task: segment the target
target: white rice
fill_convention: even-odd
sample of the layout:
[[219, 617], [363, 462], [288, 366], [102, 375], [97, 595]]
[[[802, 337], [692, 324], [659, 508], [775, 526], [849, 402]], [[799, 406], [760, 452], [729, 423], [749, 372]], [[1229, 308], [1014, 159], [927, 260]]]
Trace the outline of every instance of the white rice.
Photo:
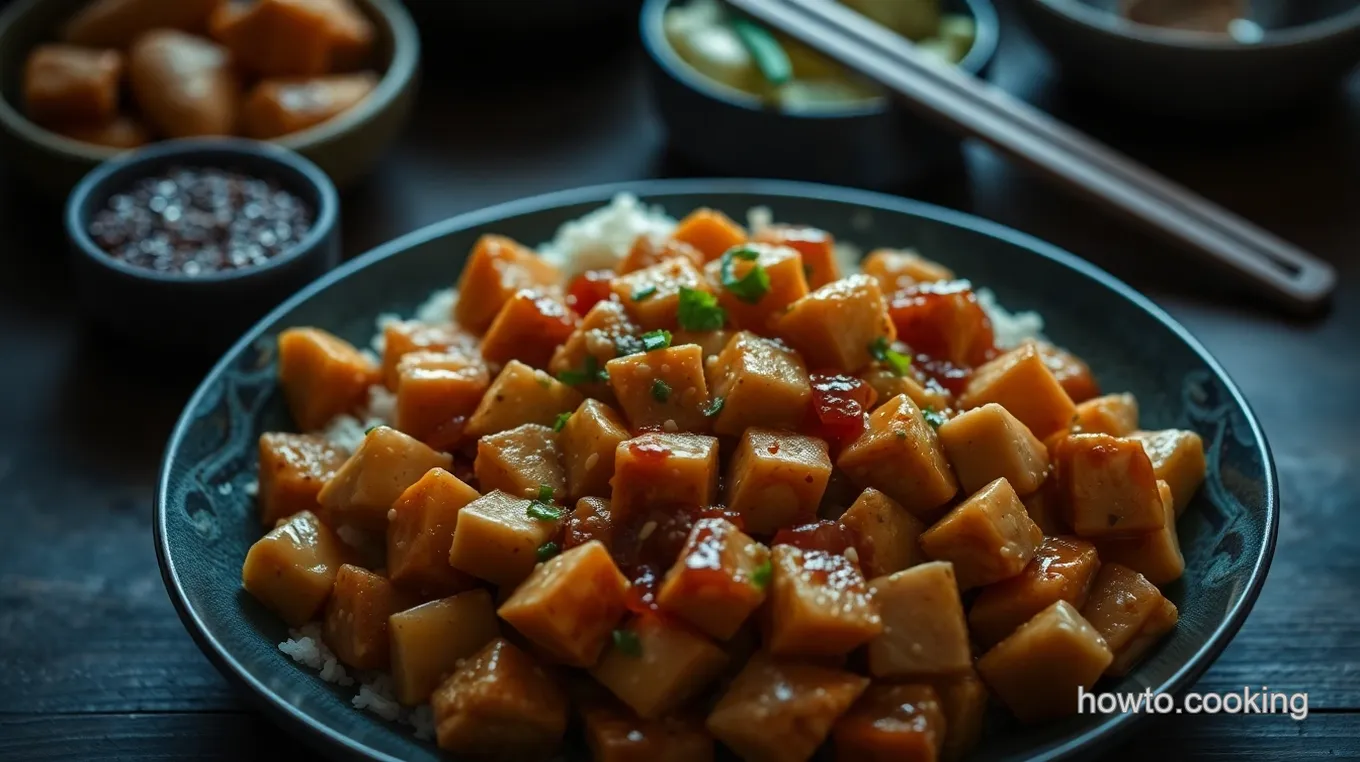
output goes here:
[[411, 725], [417, 738], [425, 740], [434, 738], [434, 720], [431, 707], [426, 703], [409, 709], [397, 702], [391, 676], [382, 672], [361, 672], [351, 677], [321, 638], [321, 623], [313, 622], [289, 631], [290, 638], [277, 647], [299, 664], [317, 671], [322, 680], [346, 687], [353, 686], [358, 678], [359, 690], [350, 703], [358, 710], [367, 710], [386, 720]]
[[1039, 313], [1032, 311], [1010, 312], [997, 303], [995, 295], [990, 289], [980, 288], [975, 293], [979, 304], [992, 322], [997, 346], [1003, 349], [1015, 348], [1027, 339], [1043, 339], [1044, 320]]
[[587, 270], [612, 268], [626, 255], [639, 235], [645, 235], [657, 242], [663, 241], [675, 229], [676, 220], [668, 215], [659, 207], [649, 207], [630, 194], [619, 194], [606, 206], [561, 226], [552, 240], [538, 247], [540, 255], [571, 275]]

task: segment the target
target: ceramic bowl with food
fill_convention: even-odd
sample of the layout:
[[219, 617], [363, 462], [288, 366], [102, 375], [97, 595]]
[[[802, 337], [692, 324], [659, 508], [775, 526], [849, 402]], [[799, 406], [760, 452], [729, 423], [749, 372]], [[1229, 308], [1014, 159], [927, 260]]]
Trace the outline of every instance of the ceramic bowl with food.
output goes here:
[[190, 402], [172, 436], [157, 491], [156, 543], [171, 598], [207, 655], [286, 725], [335, 754], [368, 759], [455, 759], [492, 750], [513, 759], [626, 755], [711, 759], [718, 744], [746, 759], [808, 759], [825, 746], [853, 759], [917, 747], [972, 760], [1053, 759], [1096, 748], [1139, 715], [1076, 713], [1077, 690], [1179, 692], [1203, 672], [1236, 631], [1262, 584], [1273, 546], [1278, 496], [1269, 451], [1251, 411], [1215, 362], [1181, 327], [1139, 294], [1081, 260], [994, 223], [884, 195], [804, 184], [708, 180], [635, 183], [561, 193], [473, 213], [410, 235], [348, 264], [281, 306], [230, 349]]
[[81, 181], [68, 199], [65, 222], [81, 304], [91, 322], [110, 333], [142, 345], [171, 347], [188, 352], [215, 352], [270, 309], [336, 265], [340, 255], [338, 193], [324, 172], [304, 157], [273, 144], [235, 139], [169, 141], [125, 154], [99, 166]]
[[[879, 189], [895, 189], [958, 161], [958, 138], [892, 102], [879, 89], [804, 46], [739, 17], [713, 0], [646, 0], [641, 13], [641, 35], [650, 58], [654, 99], [667, 127], [669, 142], [677, 154], [703, 170], [729, 175], [773, 177], [837, 183]], [[851, 0], [850, 5], [888, 23], [891, 28], [974, 76], [984, 76], [995, 53], [1000, 25], [990, 0], [924, 0], [902, 3]], [[769, 50], [775, 51], [775, 64], [767, 62]]]
[[396, 0], [328, 0], [318, 3], [272, 0], [230, 4], [224, 0], [21, 0], [0, 13], [0, 136], [16, 168], [46, 192], [63, 193], [95, 165], [124, 151], [165, 139], [235, 135], [276, 142], [312, 159], [343, 187], [369, 172], [405, 122], [415, 92], [420, 42], [411, 18]]
[[[1304, 3], [1269, 0], [1208, 1], [1203, 5], [1220, 6], [1213, 15], [1196, 18], [1184, 12], [1187, 5], [1154, 0], [1023, 0], [1017, 4], [1027, 25], [1060, 65], [1064, 78], [1092, 95], [1151, 115], [1208, 119], [1227, 119], [1286, 109], [1334, 93], [1360, 60], [1360, 8], [1346, 0], [1320, 0]], [[1234, 5], [1241, 6], [1240, 23], [1222, 23]]]

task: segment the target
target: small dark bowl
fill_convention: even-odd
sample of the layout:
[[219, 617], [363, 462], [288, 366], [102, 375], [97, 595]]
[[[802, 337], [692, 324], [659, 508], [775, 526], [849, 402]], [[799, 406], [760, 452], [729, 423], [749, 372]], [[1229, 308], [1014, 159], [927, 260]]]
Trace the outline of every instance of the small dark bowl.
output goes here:
[[[652, 63], [651, 76], [656, 104], [668, 128], [670, 145], [678, 155], [706, 171], [728, 175], [805, 180], [883, 190], [896, 190], [958, 163], [960, 140], [887, 97], [872, 103], [848, 105], [844, 109], [788, 112], [768, 106], [758, 98], [715, 83], [686, 63], [667, 41], [663, 26], [664, 12], [678, 0], [645, 0], [641, 14], [641, 36]], [[999, 35], [999, 21], [991, 0], [943, 0], [944, 12], [971, 15], [976, 25], [976, 40], [958, 67], [978, 77], [984, 77], [995, 54]]]
[[[235, 139], [170, 141], [128, 154], [100, 166], [83, 178], [68, 199], [64, 221], [74, 255], [74, 270], [82, 306], [93, 322], [135, 343], [219, 351], [266, 312], [335, 266], [340, 256], [339, 201], [334, 184], [314, 163], [291, 151], [271, 144]], [[199, 166], [226, 169], [273, 181], [305, 202], [314, 212], [313, 226], [296, 246], [258, 266], [191, 277], [158, 272], [119, 261], [97, 246], [88, 233], [88, 223], [115, 193], [128, 189], [137, 181], [176, 166]]]
[[[315, 126], [277, 139], [276, 143], [300, 153], [321, 167], [343, 189], [359, 182], [371, 172], [406, 124], [418, 90], [421, 41], [415, 24], [400, 0], [356, 0], [356, 5], [375, 26], [374, 67], [381, 77], [375, 89], [361, 102], [333, 118]], [[52, 39], [56, 28], [89, 0], [16, 0], [0, 13], [0, 149], [8, 165], [27, 179], [36, 190], [57, 200], [67, 194], [78, 180], [98, 164], [123, 153], [118, 149], [72, 140], [28, 120], [20, 106], [24, 64], [31, 49]]]
[[1060, 65], [1065, 80], [1091, 94], [1145, 114], [1201, 120], [1235, 119], [1292, 107], [1334, 91], [1360, 59], [1360, 8], [1351, 0], [1315, 0], [1305, 3], [1282, 0], [1253, 0], [1253, 17], [1266, 31], [1262, 41], [1244, 45], [1222, 35], [1159, 28], [1130, 22], [1117, 13], [1118, 0], [1020, 0], [1017, 5], [1027, 25]]

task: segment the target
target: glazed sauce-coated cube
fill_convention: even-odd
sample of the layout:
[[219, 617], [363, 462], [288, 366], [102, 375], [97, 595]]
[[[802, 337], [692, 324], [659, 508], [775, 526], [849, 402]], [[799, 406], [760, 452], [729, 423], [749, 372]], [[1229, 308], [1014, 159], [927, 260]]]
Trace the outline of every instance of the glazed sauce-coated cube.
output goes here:
[[396, 428], [422, 441], [435, 445], [439, 434], [456, 421], [464, 421], [476, 408], [489, 387], [490, 379], [486, 365], [476, 356], [452, 349], [444, 352], [414, 351], [402, 356], [395, 368], [397, 381]]
[[64, 41], [77, 45], [124, 49], [149, 30], [166, 28], [194, 32], [201, 31], [207, 19], [221, 0], [177, 0], [170, 2], [163, 0], [95, 0], [86, 4], [63, 26], [61, 36]]
[[1204, 479], [1206, 468], [1203, 440], [1197, 432], [1182, 430], [1166, 430], [1164, 431], [1136, 432], [1128, 437], [1141, 443], [1148, 454], [1156, 478], [1167, 482], [1172, 492], [1177, 516], [1181, 515]]
[[718, 444], [715, 438], [700, 435], [681, 433], [650, 433], [622, 442], [616, 450], [611, 509], [616, 521], [626, 521], [631, 515], [641, 515], [648, 507], [701, 508], [714, 504], [717, 493], [718, 459]]
[[727, 654], [702, 635], [677, 622], [671, 622], [656, 613], [645, 613], [631, 620], [621, 631], [615, 643], [607, 649], [591, 672], [592, 676], [643, 718], [655, 719], [673, 712], [694, 697], [721, 674], [728, 662]]
[[352, 411], [362, 405], [366, 398], [368, 387], [379, 380], [378, 368], [352, 345], [333, 335], [317, 328], [293, 328], [280, 333], [278, 340], [279, 380], [293, 418], [299, 427], [308, 431], [320, 429], [335, 415]]
[[345, 665], [358, 669], [387, 669], [390, 657], [388, 627], [390, 615], [407, 608], [414, 598], [399, 591], [386, 578], [357, 566], [346, 564], [339, 569], [323, 622], [323, 641]]
[[358, 448], [318, 493], [318, 503], [326, 509], [328, 519], [337, 525], [347, 525], [373, 532], [386, 532], [389, 520], [389, 512], [403, 492], [433, 468], [449, 469], [452, 463], [451, 455], [438, 452], [412, 437], [386, 426], [377, 426], [368, 432]]
[[678, 559], [667, 573], [657, 595], [657, 601], [663, 610], [682, 618], [709, 635], [720, 640], [729, 640], [764, 600], [770, 570], [769, 551], [724, 518], [704, 518], [695, 522]]
[[454, 568], [501, 586], [512, 588], [529, 576], [537, 562], [536, 554], [539, 548], [556, 535], [559, 522], [551, 517], [551, 513], [544, 510], [531, 511], [531, 501], [498, 491], [492, 491], [466, 505], [459, 511], [452, 544], [448, 551], [448, 562]]
[[807, 371], [800, 357], [781, 343], [743, 331], [732, 336], [709, 369], [708, 374], [711, 397], [723, 399], [723, 404], [713, 421], [714, 431], [721, 435], [738, 436], [749, 427], [757, 426], [797, 430], [806, 415], [812, 392]]
[[935, 762], [947, 732], [944, 710], [933, 686], [922, 684], [897, 685], [872, 685], [831, 730], [837, 760], [845, 762]]
[[998, 697], [1023, 722], [1034, 722], [1066, 716], [1077, 712], [1078, 687], [1089, 691], [1112, 660], [1112, 655], [1103, 638], [1067, 601], [1058, 601], [1038, 614], [982, 656], [977, 663], [978, 672]]
[[88, 123], [101, 124], [112, 121], [118, 109], [119, 82], [124, 66], [122, 54], [112, 50], [99, 50], [66, 45], [40, 45], [30, 53], [24, 71], [23, 89], [24, 107], [27, 116], [40, 124]]
[[611, 286], [613, 295], [627, 310], [629, 315], [645, 330], [664, 329], [674, 331], [679, 328], [680, 291], [684, 289], [708, 292], [711, 288], [701, 271], [686, 258], [674, 258], [615, 278]]
[[[791, 248], [764, 244], [747, 244], [720, 258], [708, 263], [704, 271], [731, 323], [739, 328], [762, 334], [770, 333], [776, 320], [789, 305], [809, 292], [802, 260], [797, 251]], [[753, 277], [757, 267], [763, 272], [763, 288], [752, 289], [737, 285]], [[729, 288], [727, 282], [735, 282]]]
[[914, 353], [945, 361], [957, 367], [975, 367], [986, 362], [995, 352], [993, 328], [989, 319], [978, 303], [967, 281], [919, 283], [893, 295], [888, 311], [897, 330], [897, 338], [911, 347]]
[[533, 760], [546, 758], [556, 750], [566, 730], [569, 704], [566, 696], [551, 675], [530, 656], [504, 639], [497, 638], [468, 659], [436, 690], [431, 699], [439, 748], [458, 756], [479, 759]]
[[393, 513], [387, 528], [386, 559], [389, 579], [408, 589], [438, 596], [448, 596], [474, 587], [476, 583], [471, 576], [449, 566], [448, 555], [460, 510], [479, 496], [475, 490], [443, 468], [433, 468], [405, 490], [393, 505]]
[[1082, 610], [1083, 615], [1104, 638], [1115, 657], [1106, 673], [1114, 675], [1126, 674], [1178, 621], [1178, 610], [1152, 583], [1139, 573], [1119, 563], [1107, 563], [1096, 578], [1089, 598]]
[[[658, 264], [673, 258], [684, 258], [696, 267], [702, 267], [705, 261], [703, 253], [689, 244], [675, 240], [655, 241], [647, 235], [639, 235], [618, 267], [618, 274], [626, 274]], [[601, 298], [607, 298], [608, 288], [605, 293]]]
[[403, 705], [412, 706], [425, 702], [446, 676], [453, 672], [459, 661], [473, 655], [500, 634], [491, 597], [489, 591], [477, 589], [395, 613], [389, 618], [390, 660], [396, 697]]
[[265, 140], [277, 138], [304, 130], [328, 121], [353, 107], [368, 96], [377, 85], [378, 78], [372, 71], [354, 74], [325, 76], [310, 78], [292, 78], [265, 80], [255, 85], [242, 104], [241, 119], [244, 132], [252, 138]]
[[933, 562], [918, 565], [872, 581], [871, 586], [883, 620], [883, 632], [868, 645], [869, 672], [876, 678], [912, 678], [955, 675], [965, 672], [971, 667], [972, 658], [968, 632], [958, 586], [951, 563]]
[[175, 30], [159, 29], [147, 33], [138, 39], [128, 51], [128, 77], [130, 89], [143, 117], [162, 135], [175, 138], [230, 135], [236, 127], [240, 82], [229, 53], [225, 48], [203, 38]]
[[313, 77], [325, 74], [332, 68], [334, 46], [325, 5], [314, 0], [259, 0], [231, 24], [218, 29], [236, 64], [260, 77]]
[[519, 290], [553, 286], [560, 284], [562, 275], [557, 268], [517, 242], [503, 236], [485, 235], [478, 240], [463, 269], [457, 285], [459, 297], [455, 307], [455, 316], [459, 324], [475, 333], [482, 333], [489, 327], [505, 303]]
[[318, 510], [317, 496], [324, 484], [346, 460], [345, 453], [319, 436], [274, 432], [262, 434], [259, 441], [259, 492], [258, 497], [261, 523], [271, 528], [280, 520], [305, 510]]
[[778, 321], [778, 335], [799, 351], [810, 368], [854, 373], [869, 365], [872, 360], [872, 348], [879, 339], [890, 343], [896, 338], [896, 330], [888, 316], [887, 307], [877, 281], [865, 275], [854, 275], [822, 287], [795, 301]]
[[990, 403], [1000, 404], [1041, 439], [1068, 427], [1075, 413], [1075, 405], [1033, 345], [1024, 345], [982, 365], [973, 374], [958, 400], [959, 407], [966, 410]]
[[585, 398], [580, 392], [540, 370], [536, 370], [516, 360], [512, 360], [503, 368], [467, 421], [466, 434], [471, 437], [479, 437], [504, 431], [525, 424], [554, 425], [558, 414], [575, 410]]
[[687, 244], [701, 252], [706, 260], [716, 259], [728, 250], [747, 241], [746, 233], [742, 228], [724, 214], [712, 209], [702, 208], [694, 211], [679, 222], [672, 236], [673, 240]]
[[924, 527], [922, 522], [908, 512], [899, 504], [880, 491], [870, 488], [863, 491], [851, 506], [837, 521], [851, 531], [855, 539], [854, 545], [859, 562], [866, 576], [872, 579], [891, 574], [919, 563], [925, 560], [917, 542]]
[[961, 589], [986, 585], [1016, 576], [1025, 568], [1043, 539], [1042, 532], [1029, 517], [1018, 496], [1005, 479], [996, 480], [957, 506], [920, 536], [920, 545], [925, 554], [935, 559], [953, 562]]
[[530, 289], [524, 289], [515, 293], [502, 307], [483, 337], [481, 348], [482, 356], [491, 363], [501, 364], [517, 359], [532, 367], [546, 368], [557, 347], [568, 339], [580, 319], [559, 300]]
[[813, 520], [832, 471], [826, 443], [819, 439], [785, 431], [752, 427], [741, 435], [729, 467], [725, 496], [727, 507], [743, 516], [744, 526], [754, 534], [769, 535], [782, 528]]
[[770, 603], [766, 644], [771, 653], [778, 655], [831, 656], [844, 654], [880, 634], [884, 629], [877, 605], [870, 596], [867, 583], [856, 565], [843, 556], [819, 550], [804, 550], [788, 545], [775, 545], [771, 552], [773, 571], [769, 595]]
[[1067, 520], [1076, 535], [1087, 537], [1104, 537], [1127, 536], [1155, 531], [1163, 527], [1165, 519], [1155, 473], [1144, 449], [1139, 442], [1098, 434], [1078, 434], [1061, 439], [1052, 452]]
[[611, 386], [622, 410], [636, 430], [660, 428], [665, 431], [705, 432], [712, 424], [705, 412], [709, 404], [709, 393], [705, 379], [703, 351], [695, 344], [685, 344], [609, 360], [606, 366]]
[[775, 224], [760, 229], [754, 237], [754, 241], [790, 247], [800, 254], [805, 275], [809, 288], [816, 289], [840, 278], [839, 267], [836, 259], [834, 237], [828, 232], [811, 227]]
[[884, 292], [891, 295], [921, 284], [929, 284], [941, 281], [953, 281], [956, 275], [947, 268], [922, 256], [911, 250], [876, 249], [868, 254], [861, 266], [862, 271], [878, 280]]
[[673, 715], [652, 720], [641, 719], [625, 707], [612, 701], [595, 701], [582, 709], [587, 743], [596, 762], [710, 762], [714, 757], [714, 741], [704, 726], [702, 717], [688, 713]]
[[865, 432], [844, 448], [837, 460], [837, 465], [857, 487], [881, 490], [919, 518], [930, 519], [958, 492], [958, 484], [941, 447], [935, 430], [925, 421], [919, 408], [903, 394], [881, 405], [870, 415]]
[[478, 439], [475, 468], [479, 486], [483, 491], [499, 490], [518, 497], [534, 498], [545, 487], [559, 499], [565, 499], [565, 475], [561, 462], [559, 435], [549, 427], [535, 424], [527, 424]]
[[1020, 496], [1036, 492], [1047, 476], [1050, 463], [1048, 449], [1028, 428], [1003, 407], [993, 402], [956, 415], [938, 428], [939, 439], [965, 491], [976, 492], [998, 478], [1005, 478]]
[[589, 542], [563, 553], [538, 566], [499, 609], [499, 615], [536, 644], [564, 664], [581, 667], [592, 667], [599, 658], [614, 628], [624, 614], [629, 582], [620, 572], [604, 545], [598, 542]]
[[344, 560], [343, 546], [334, 533], [311, 512], [303, 511], [286, 520], [251, 546], [247, 554], [242, 572], [243, 585], [248, 592], [292, 626], [300, 626], [314, 619], [332, 592], [334, 580]]
[[617, 447], [630, 436], [620, 415], [606, 404], [589, 398], [569, 416], [561, 428], [559, 439], [566, 476], [567, 495], [571, 500], [589, 496], [602, 497], [610, 495], [610, 480], [613, 475]]
[[975, 600], [969, 614], [970, 631], [981, 646], [988, 647], [1003, 639], [1029, 619], [1058, 600], [1065, 600], [1079, 609], [1084, 605], [1100, 564], [1095, 545], [1075, 537], [1050, 537], [1045, 540], [1021, 574], [985, 587]]

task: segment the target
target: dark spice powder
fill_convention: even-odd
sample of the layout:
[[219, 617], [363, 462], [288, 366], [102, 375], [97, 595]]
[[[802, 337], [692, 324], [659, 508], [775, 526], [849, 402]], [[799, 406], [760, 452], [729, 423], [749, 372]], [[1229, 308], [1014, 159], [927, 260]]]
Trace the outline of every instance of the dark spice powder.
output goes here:
[[299, 198], [270, 181], [216, 168], [176, 167], [162, 175], [141, 179], [131, 190], [113, 195], [105, 208], [96, 213], [87, 230], [95, 242], [110, 255], [129, 264], [159, 272], [195, 276], [256, 266], [287, 251], [299, 242], [313, 225], [313, 211]]

